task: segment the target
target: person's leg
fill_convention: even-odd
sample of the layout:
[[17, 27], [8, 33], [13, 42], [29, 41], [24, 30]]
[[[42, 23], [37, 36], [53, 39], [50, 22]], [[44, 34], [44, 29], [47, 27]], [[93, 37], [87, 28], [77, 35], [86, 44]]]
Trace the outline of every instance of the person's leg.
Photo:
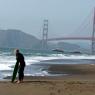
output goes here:
[[17, 83], [20, 83], [21, 81], [21, 76], [22, 70], [21, 69], [23, 68], [19, 67], [18, 75], [18, 79]]
[[21, 81], [23, 81], [24, 77], [24, 65], [21, 70]]
[[19, 81], [22, 82], [24, 77], [24, 67], [20, 67], [19, 72]]

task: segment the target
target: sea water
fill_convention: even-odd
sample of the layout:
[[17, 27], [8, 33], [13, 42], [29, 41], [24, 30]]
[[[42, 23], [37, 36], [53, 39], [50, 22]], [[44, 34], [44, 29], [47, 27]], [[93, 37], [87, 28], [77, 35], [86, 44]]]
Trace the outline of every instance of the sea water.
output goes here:
[[[95, 62], [95, 55], [84, 54], [80, 54], [59, 53], [57, 51], [57, 53], [53, 51], [47, 51], [35, 50], [31, 50], [27, 49], [27, 50], [22, 49], [20, 50], [23, 55], [24, 55], [26, 64], [25, 71], [25, 75], [28, 76], [56, 76], [60, 75], [56, 73], [57, 74], [50, 74], [48, 71], [49, 66], [52, 64], [94, 64]], [[6, 77], [9, 76], [11, 76], [14, 68], [14, 66], [16, 62], [15, 53], [14, 55], [14, 50], [12, 49], [0, 49], [0, 80], [1, 80]]]

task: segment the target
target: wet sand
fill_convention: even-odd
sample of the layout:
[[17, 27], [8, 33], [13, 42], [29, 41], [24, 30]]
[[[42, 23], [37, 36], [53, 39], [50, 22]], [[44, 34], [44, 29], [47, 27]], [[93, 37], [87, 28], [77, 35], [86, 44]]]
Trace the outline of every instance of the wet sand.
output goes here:
[[[86, 64], [83, 64], [79, 65], [64, 65], [64, 68], [62, 67], [63, 65], [58, 67], [58, 66], [55, 65], [55, 68], [54, 66], [49, 68], [49, 70], [53, 71], [57, 70], [58, 72], [58, 70], [62, 72], [66, 71], [65, 72], [65, 73], [69, 73], [71, 74], [63, 76], [57, 77], [46, 77], [48, 76], [41, 77], [37, 76], [39, 77], [33, 77], [31, 76], [25, 77], [24, 82], [20, 84], [14, 83], [12, 83], [10, 82], [10, 77], [7, 77], [8, 80], [9, 78], [9, 81], [1, 81], [0, 84], [0, 95], [95, 95], [95, 68], [94, 64], [88, 65], [90, 64], [84, 65]], [[73, 73], [75, 72], [76, 72], [78, 73]], [[71, 71], [72, 73], [70, 73]]]
[[60, 73], [65, 74], [71, 74], [72, 75], [79, 74], [77, 75], [82, 74], [95, 74], [95, 64], [55, 64], [51, 65], [48, 69], [48, 71], [51, 73], [57, 73], [62, 74]]

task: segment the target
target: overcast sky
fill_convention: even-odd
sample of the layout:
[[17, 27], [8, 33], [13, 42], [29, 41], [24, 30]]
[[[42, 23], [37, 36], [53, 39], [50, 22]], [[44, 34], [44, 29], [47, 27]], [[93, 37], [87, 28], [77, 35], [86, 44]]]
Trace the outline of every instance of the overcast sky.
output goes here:
[[92, 12], [95, 5], [95, 0], [0, 0], [0, 29], [19, 29], [25, 32], [33, 35], [39, 38], [41, 38], [42, 34], [42, 30], [43, 22], [44, 19], [48, 19], [49, 21], [49, 37], [61, 37], [65, 35], [69, 35], [73, 33], [73, 31], [75, 31], [88, 15], [88, 14]]

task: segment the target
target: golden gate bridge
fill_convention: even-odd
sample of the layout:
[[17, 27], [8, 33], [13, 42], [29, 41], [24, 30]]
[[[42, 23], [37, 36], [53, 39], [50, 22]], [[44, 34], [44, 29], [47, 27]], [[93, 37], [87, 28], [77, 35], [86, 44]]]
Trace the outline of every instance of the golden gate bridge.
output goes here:
[[42, 46], [45, 50], [46, 49], [48, 45], [47, 46], [48, 41], [53, 41], [66, 40], [84, 40], [91, 41], [91, 48], [92, 54], [95, 54], [95, 7], [94, 9], [93, 22], [93, 28], [91, 38], [90, 36], [86, 37], [80, 37], [76, 36], [70, 37], [71, 36], [66, 37], [54, 38], [48, 38], [48, 20], [46, 20], [48, 19], [44, 20], [43, 31]]

